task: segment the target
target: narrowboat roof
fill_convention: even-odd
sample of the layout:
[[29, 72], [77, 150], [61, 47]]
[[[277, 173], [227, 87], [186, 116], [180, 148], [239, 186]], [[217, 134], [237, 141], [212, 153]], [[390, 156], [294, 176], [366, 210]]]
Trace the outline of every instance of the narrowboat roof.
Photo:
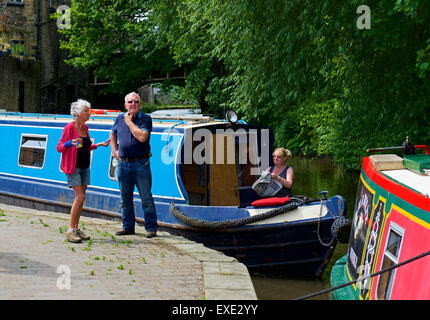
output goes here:
[[369, 156], [369, 159], [374, 168], [393, 181], [414, 191], [425, 196], [425, 197], [430, 198], [430, 154], [405, 155], [403, 158], [394, 154], [380, 154]]
[[[159, 111], [169, 111], [167, 110], [161, 110], [149, 114], [153, 121], [153, 125], [159, 127], [171, 128], [173, 126], [177, 128], [185, 128], [211, 125], [215, 125], [228, 122], [227, 120], [221, 119], [214, 119], [213, 117], [197, 113], [161, 112]], [[47, 122], [45, 121], [63, 123], [70, 120], [72, 117], [71, 115], [59, 114], [26, 113], [25, 113], [0, 111], [0, 119], [21, 120], [39, 122]], [[97, 123], [102, 124], [113, 124], [113, 122], [119, 113], [115, 112], [110, 114], [92, 114], [87, 124]], [[240, 121], [241, 124], [246, 122]]]
[[426, 196], [426, 197], [430, 197], [430, 177], [427, 175], [422, 175], [408, 169], [403, 169], [399, 170], [392, 170], [382, 171], [382, 173], [394, 180], [399, 182], [404, 185]]

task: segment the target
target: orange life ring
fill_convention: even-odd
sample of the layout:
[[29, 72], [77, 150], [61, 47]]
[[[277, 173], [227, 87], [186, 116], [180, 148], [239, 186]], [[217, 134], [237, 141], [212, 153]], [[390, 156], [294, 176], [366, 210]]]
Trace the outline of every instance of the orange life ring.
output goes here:
[[107, 109], [90, 109], [90, 114], [102, 115], [106, 115], [110, 113], [121, 113], [121, 110]]

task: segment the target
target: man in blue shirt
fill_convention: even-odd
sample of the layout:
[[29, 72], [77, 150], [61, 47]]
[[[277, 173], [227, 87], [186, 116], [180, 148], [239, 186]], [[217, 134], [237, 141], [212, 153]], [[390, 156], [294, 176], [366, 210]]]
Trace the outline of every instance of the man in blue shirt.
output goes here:
[[118, 160], [117, 175], [120, 189], [122, 213], [123, 229], [116, 232], [116, 235], [123, 235], [134, 234], [135, 230], [135, 215], [133, 201], [133, 193], [136, 186], [140, 195], [144, 212], [144, 219], [147, 238], [155, 237], [158, 228], [156, 212], [151, 190], [152, 179], [151, 175], [149, 158], [150, 154], [150, 136], [152, 129], [152, 120], [150, 116], [139, 111], [141, 105], [138, 93], [132, 92], [125, 97], [125, 106], [127, 113], [122, 114], [117, 117], [111, 130], [110, 137], [110, 143], [114, 157]]

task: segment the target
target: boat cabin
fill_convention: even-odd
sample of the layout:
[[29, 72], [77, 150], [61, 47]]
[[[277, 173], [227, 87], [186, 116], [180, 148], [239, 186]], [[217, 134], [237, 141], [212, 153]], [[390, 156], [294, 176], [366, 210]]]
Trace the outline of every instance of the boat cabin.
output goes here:
[[[236, 206], [253, 201], [257, 196], [251, 187], [262, 171], [269, 166], [273, 133], [267, 128], [249, 125], [243, 122], [232, 123], [225, 120], [218, 120], [199, 114], [178, 115], [154, 114], [153, 119], [153, 130], [151, 136], [151, 167], [153, 178], [152, 192], [156, 201], [183, 203], [202, 206]], [[17, 182], [22, 179], [36, 185], [41, 182], [65, 189], [66, 179], [60, 168], [60, 154], [56, 150], [56, 146], [61, 136], [64, 126], [71, 121], [71, 116], [63, 115], [30, 114], [10, 112], [0, 113], [0, 134], [3, 138], [3, 164], [0, 176], [4, 176], [4, 187], [0, 187], [0, 191], [15, 192], [20, 187], [8, 185], [11, 179]], [[118, 194], [118, 184], [116, 180], [116, 159], [112, 156], [110, 147], [104, 148], [100, 147], [96, 152], [92, 151], [91, 160], [91, 185], [90, 192], [109, 192]], [[91, 139], [96, 142], [107, 140], [115, 117], [108, 114], [94, 114], [87, 123]], [[23, 191], [24, 196], [34, 192]]]

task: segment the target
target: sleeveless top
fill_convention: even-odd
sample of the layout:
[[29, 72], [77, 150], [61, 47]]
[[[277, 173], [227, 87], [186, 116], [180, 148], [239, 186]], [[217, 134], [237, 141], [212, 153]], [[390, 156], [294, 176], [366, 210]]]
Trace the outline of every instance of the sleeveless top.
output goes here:
[[[275, 197], [284, 197], [289, 196], [293, 193], [291, 193], [291, 189], [284, 186], [283, 186], [281, 190], [277, 193], [276, 192]], [[285, 179], [286, 179], [286, 176], [288, 169], [291, 167], [287, 165], [279, 175], [281, 177]], [[273, 173], [274, 167], [270, 167], [270, 173]]]

